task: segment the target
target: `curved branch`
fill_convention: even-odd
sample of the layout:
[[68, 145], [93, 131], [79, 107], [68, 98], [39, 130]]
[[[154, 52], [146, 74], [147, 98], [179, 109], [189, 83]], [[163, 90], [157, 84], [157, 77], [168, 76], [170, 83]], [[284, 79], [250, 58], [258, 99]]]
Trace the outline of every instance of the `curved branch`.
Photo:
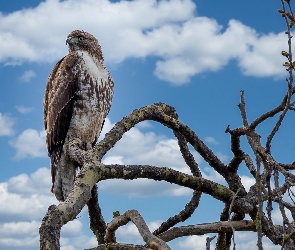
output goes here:
[[171, 217], [166, 221], [161, 224], [160, 227], [153, 232], [154, 235], [158, 235], [166, 231], [175, 225], [180, 222], [183, 222], [190, 217], [198, 206], [202, 192], [198, 191], [194, 191], [193, 195], [190, 201], [186, 204], [185, 208], [176, 215], [172, 217]]
[[[190, 175], [174, 170], [170, 168], [162, 167], [158, 167], [146, 165], [105, 165], [100, 163], [95, 169], [99, 172], [98, 175], [103, 176], [100, 180], [111, 179], [126, 179], [130, 180], [140, 178], [145, 178], [164, 181], [174, 184], [192, 189], [197, 191], [201, 191], [225, 203], [231, 203], [235, 193], [228, 188], [224, 186], [209, 180], [203, 178]], [[233, 212], [249, 213], [254, 207], [244, 198], [239, 198], [234, 199], [233, 206]]]
[[90, 220], [90, 228], [93, 232], [96, 237], [98, 244], [100, 244], [105, 243], [104, 239], [106, 228], [106, 224], [102, 215], [100, 207], [98, 201], [97, 187], [98, 186], [94, 185], [91, 191], [91, 197], [87, 203], [88, 208], [88, 212]]
[[150, 106], [143, 107], [138, 110], [134, 110], [131, 114], [125, 117], [119, 122], [108, 132], [103, 140], [97, 144], [94, 148], [97, 154], [97, 159], [101, 159], [106, 153], [109, 150], [122, 138], [123, 134], [129, 130], [133, 127], [138, 123], [145, 120], [153, 120], [161, 123], [174, 131], [180, 132], [185, 138], [206, 161], [220, 174], [225, 177], [227, 173], [227, 169], [225, 165], [220, 160], [198, 137], [189, 127], [174, 118], [175, 114], [175, 109], [172, 107], [163, 103], [157, 103]]
[[[180, 222], [182, 222], [189, 218], [193, 213], [197, 207], [198, 207], [202, 192], [198, 191], [194, 191], [193, 195], [190, 201], [186, 204], [185, 208], [176, 215], [172, 217], [171, 217], [166, 221], [161, 224], [160, 227], [153, 232], [154, 235], [157, 235], [167, 230], [171, 227], [175, 225]], [[174, 132], [174, 134], [177, 138], [178, 140], [178, 144], [183, 157], [187, 165], [189, 166], [191, 171], [193, 175], [198, 177], [202, 177], [201, 172], [199, 169], [198, 165], [190, 151], [187, 145], [187, 142], [182, 134], [178, 132]]]
[[190, 151], [187, 145], [187, 143], [186, 139], [180, 132], [174, 131], [174, 134], [175, 136], [178, 140], [178, 144], [182, 155], [186, 163], [189, 167], [193, 175], [198, 177], [202, 177], [202, 175], [198, 165]]
[[154, 245], [158, 247], [155, 249], [163, 250], [170, 249], [170, 248], [166, 243], [166, 242], [157, 237], [151, 233], [145, 222], [140, 214], [135, 210], [127, 210], [123, 215], [115, 217], [107, 226], [106, 231], [105, 239], [107, 243], [116, 242], [115, 237], [115, 231], [121, 226], [125, 225], [130, 221], [132, 221], [136, 226], [139, 232], [143, 239], [149, 246]]
[[[198, 153], [202, 156], [204, 160], [220, 174], [225, 178], [231, 188], [235, 193], [238, 188], [242, 186], [241, 180], [238, 175], [238, 174], [228, 171], [227, 166], [223, 163], [220, 160], [203, 142], [188, 126], [175, 119], [175, 109], [172, 107], [163, 103], [157, 103], [150, 106], [143, 107], [138, 110], [134, 110], [131, 114], [125, 117], [119, 122], [106, 134], [105, 138], [94, 147], [94, 151], [96, 152], [97, 156], [97, 160], [101, 160], [101, 159], [106, 153], [109, 150], [122, 138], [123, 134], [129, 130], [133, 127], [138, 123], [145, 120], [153, 120], [159, 122], [165, 126], [171, 129], [175, 132], [178, 132], [182, 134], [188, 143], [190, 143]], [[240, 193], [246, 194], [244, 188]]]
[[225, 132], [228, 133], [230, 133], [231, 137], [231, 151], [233, 152], [234, 156], [228, 165], [228, 170], [229, 168], [232, 172], [236, 173], [240, 165], [244, 158], [244, 153], [241, 148], [240, 145], [240, 135], [237, 134], [232, 132], [228, 126]]

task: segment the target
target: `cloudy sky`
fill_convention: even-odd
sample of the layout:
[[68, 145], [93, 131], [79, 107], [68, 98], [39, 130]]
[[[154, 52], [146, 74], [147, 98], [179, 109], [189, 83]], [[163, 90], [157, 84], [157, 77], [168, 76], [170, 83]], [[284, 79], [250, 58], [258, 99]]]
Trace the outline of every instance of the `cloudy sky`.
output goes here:
[[[239, 91], [244, 89], [249, 118], [253, 119], [279, 103], [286, 89], [286, 72], [281, 65], [285, 61], [280, 52], [287, 49], [284, 21], [277, 12], [281, 1], [252, 0], [246, 1], [234, 1], [178, 0], [162, 1], [146, 0], [124, 1], [92, 0], [45, 0], [10, 1], [0, 1], [0, 37], [1, 41], [0, 56], [0, 145], [1, 149], [0, 202], [0, 248], [5, 250], [12, 249], [39, 249], [38, 227], [49, 205], [58, 203], [50, 192], [51, 180], [45, 141], [42, 104], [47, 77], [55, 63], [67, 53], [66, 37], [72, 30], [82, 29], [95, 35], [102, 46], [106, 64], [115, 82], [115, 93], [110, 113], [106, 121], [103, 134], [124, 116], [135, 109], [161, 101], [175, 107], [182, 122], [190, 126], [207, 145], [226, 163], [231, 159], [229, 136], [223, 132], [228, 125], [232, 127], [242, 126], [237, 105], [239, 101]], [[137, 209], [146, 220], [152, 231], [164, 220], [180, 211], [190, 199], [191, 191], [165, 183], [146, 180], [127, 181], [111, 180], [99, 183], [99, 195], [104, 216], [107, 222], [112, 219], [112, 212], [118, 210], [122, 213], [128, 209]], [[189, 173], [178, 151], [178, 145], [170, 130], [152, 122], [143, 122], [129, 132], [104, 158], [104, 163], [145, 164], [170, 167]], [[87, 211], [83, 210], [79, 217], [62, 228], [61, 250], [76, 250], [95, 246], [95, 240], [88, 226]], [[288, 116], [287, 120], [275, 141], [272, 151], [277, 159], [286, 163], [294, 160], [294, 132], [290, 131], [293, 118]], [[217, 221], [223, 205], [203, 194], [200, 206], [188, 223], [192, 224]], [[205, 237], [193, 236], [169, 242], [172, 249], [205, 249]], [[134, 226], [129, 224], [116, 235], [119, 242], [142, 243]], [[204, 177], [225, 184], [224, 180], [203, 161], [198, 154], [194, 153]], [[238, 249], [248, 249], [249, 243], [256, 245], [255, 233], [240, 233], [235, 236]], [[254, 182], [245, 169], [241, 169], [242, 180], [247, 188]], [[274, 119], [259, 130], [265, 137]], [[279, 249], [266, 241], [266, 249]], [[279, 216], [273, 216], [279, 224]]]

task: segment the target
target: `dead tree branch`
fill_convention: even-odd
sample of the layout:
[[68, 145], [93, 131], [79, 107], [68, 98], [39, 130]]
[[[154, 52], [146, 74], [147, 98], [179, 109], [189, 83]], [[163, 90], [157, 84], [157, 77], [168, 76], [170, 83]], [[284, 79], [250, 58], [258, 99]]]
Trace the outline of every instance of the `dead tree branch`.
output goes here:
[[136, 226], [139, 232], [143, 239], [147, 244], [148, 246], [152, 246], [153, 245], [157, 247], [156, 249], [163, 250], [167, 250], [171, 248], [166, 244], [166, 242], [157, 237], [151, 233], [145, 222], [139, 213], [135, 210], [127, 210], [123, 215], [115, 217], [107, 226], [106, 232], [105, 239], [107, 243], [111, 243], [116, 242], [115, 235], [115, 231], [121, 226], [125, 225], [130, 221], [132, 221]]

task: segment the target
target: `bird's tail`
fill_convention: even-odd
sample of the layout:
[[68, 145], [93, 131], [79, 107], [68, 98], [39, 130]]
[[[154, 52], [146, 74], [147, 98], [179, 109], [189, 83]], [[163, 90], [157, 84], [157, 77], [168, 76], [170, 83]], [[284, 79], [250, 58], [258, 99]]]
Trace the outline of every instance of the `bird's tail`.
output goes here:
[[53, 184], [52, 191], [56, 197], [59, 201], [64, 201], [68, 196], [72, 190], [74, 183], [75, 178], [77, 169], [77, 164], [73, 161], [72, 161], [62, 152], [59, 160], [57, 164], [56, 169], [55, 179]]

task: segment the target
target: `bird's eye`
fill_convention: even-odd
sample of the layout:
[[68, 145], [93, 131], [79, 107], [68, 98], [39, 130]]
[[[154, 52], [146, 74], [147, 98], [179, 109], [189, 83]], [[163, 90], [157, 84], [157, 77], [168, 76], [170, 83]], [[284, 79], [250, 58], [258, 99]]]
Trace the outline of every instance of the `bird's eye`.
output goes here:
[[83, 41], [85, 38], [83, 36], [79, 36], [81, 37], [78, 37], [79, 41]]

